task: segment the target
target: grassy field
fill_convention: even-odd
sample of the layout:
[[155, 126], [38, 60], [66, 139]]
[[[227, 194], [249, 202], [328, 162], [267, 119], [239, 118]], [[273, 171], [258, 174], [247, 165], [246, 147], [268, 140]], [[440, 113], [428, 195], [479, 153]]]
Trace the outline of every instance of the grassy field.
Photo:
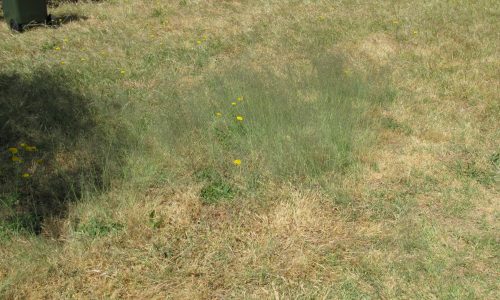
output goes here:
[[0, 298], [140, 298], [204, 299], [208, 298], [255, 299], [499, 299], [500, 116], [499, 2], [491, 1], [349, 1], [166, 1], [126, 0], [116, 1], [64, 3], [49, 10], [62, 23], [58, 28], [35, 27], [21, 34], [11, 33], [0, 14], [0, 269]]

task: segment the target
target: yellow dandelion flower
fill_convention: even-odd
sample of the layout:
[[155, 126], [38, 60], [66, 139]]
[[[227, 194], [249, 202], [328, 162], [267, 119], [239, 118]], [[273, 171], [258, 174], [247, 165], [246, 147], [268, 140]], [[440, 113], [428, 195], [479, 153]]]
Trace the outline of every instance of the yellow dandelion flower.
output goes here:
[[218, 112], [217, 111], [215, 115], [218, 117], [221, 117], [222, 115], [222, 113]]
[[60, 51], [62, 49], [59, 47], [54, 47], [55, 52], [56, 51]]
[[237, 98], [237, 101], [243, 101], [244, 97], [243, 99], [243, 96], [241, 96]]
[[28, 178], [31, 177], [31, 174], [27, 173], [23, 173], [21, 176], [24, 178]]
[[125, 74], [125, 70], [120, 70], [121, 75], [122, 74]]
[[18, 149], [15, 147], [10, 147], [9, 149], [8, 147], [8, 152], [10, 152], [12, 154], [16, 154], [18, 153]]
[[203, 42], [200, 40], [198, 40], [197, 43], [199, 45]]
[[22, 161], [22, 159], [20, 157], [16, 156], [12, 156], [11, 159], [13, 162], [21, 163]]
[[233, 164], [237, 166], [241, 165], [241, 160], [239, 159], [235, 159], [234, 161], [233, 159]]
[[241, 116], [237, 116], [236, 119], [238, 121], [242, 121], [245, 119]]
[[83, 58], [79, 59], [82, 61], [86, 61], [86, 58], [81, 57]]
[[232, 102], [231, 104], [232, 106], [236, 106], [238, 104], [236, 102]]
[[206, 35], [202, 35], [204, 36], [202, 37], [205, 42], [207, 40], [207, 36]]
[[65, 37], [63, 40], [64, 43], [67, 43], [68, 41], [67, 37], [66, 39]]
[[413, 34], [416, 35], [418, 34], [418, 31], [414, 30], [416, 31], [413, 31]]
[[65, 61], [61, 61], [60, 64], [63, 65], [65, 64]]

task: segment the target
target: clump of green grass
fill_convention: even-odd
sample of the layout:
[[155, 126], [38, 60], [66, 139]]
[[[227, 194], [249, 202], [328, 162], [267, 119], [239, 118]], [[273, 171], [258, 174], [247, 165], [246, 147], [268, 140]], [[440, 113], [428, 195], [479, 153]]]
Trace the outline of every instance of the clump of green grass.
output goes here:
[[228, 183], [222, 180], [217, 181], [209, 182], [201, 189], [200, 196], [203, 202], [209, 204], [216, 203], [224, 199], [231, 199], [235, 196], [235, 191], [233, 187]]
[[208, 168], [200, 171], [196, 173], [196, 178], [204, 182], [204, 186], [202, 188], [200, 192], [200, 196], [204, 204], [214, 204], [219, 202], [223, 200], [229, 200], [233, 199], [236, 193], [236, 188], [226, 179], [213, 168]]
[[395, 119], [388, 117], [381, 119], [381, 122], [383, 127], [391, 130], [396, 132], [400, 132], [408, 136], [412, 133], [412, 129], [408, 125], [397, 122]]
[[241, 66], [234, 67], [224, 73], [208, 77], [201, 86], [197, 86], [182, 99], [170, 99], [176, 104], [160, 111], [161, 120], [157, 121], [161, 132], [159, 139], [169, 146], [170, 154], [180, 158], [189, 155], [190, 159], [184, 166], [187, 172], [200, 168], [192, 162], [201, 162], [202, 166], [214, 168], [217, 172], [240, 178], [257, 172], [273, 180], [292, 180], [303, 183], [330, 174], [345, 171], [356, 162], [354, 152], [364, 147], [364, 141], [357, 140], [369, 129], [370, 120], [365, 116], [369, 110], [376, 109], [392, 99], [393, 94], [388, 85], [379, 81], [373, 83], [348, 69], [341, 58], [333, 56], [313, 57], [308, 62], [309, 74], [302, 74], [300, 65], [285, 70], [285, 76], [278, 76], [270, 69], [261, 72]]
[[80, 224], [76, 227], [75, 233], [91, 237], [101, 237], [112, 233], [117, 232], [123, 229], [124, 225], [120, 223], [108, 221], [96, 218], [91, 218], [88, 222]]

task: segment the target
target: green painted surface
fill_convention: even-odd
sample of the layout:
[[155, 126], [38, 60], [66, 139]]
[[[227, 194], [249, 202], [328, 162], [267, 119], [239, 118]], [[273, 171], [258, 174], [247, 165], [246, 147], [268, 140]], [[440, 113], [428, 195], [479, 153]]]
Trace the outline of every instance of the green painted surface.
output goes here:
[[9, 22], [12, 20], [16, 21], [19, 24], [27, 24], [31, 22], [44, 22], [47, 17], [47, 6], [45, 0], [3, 0], [3, 8], [5, 21]]

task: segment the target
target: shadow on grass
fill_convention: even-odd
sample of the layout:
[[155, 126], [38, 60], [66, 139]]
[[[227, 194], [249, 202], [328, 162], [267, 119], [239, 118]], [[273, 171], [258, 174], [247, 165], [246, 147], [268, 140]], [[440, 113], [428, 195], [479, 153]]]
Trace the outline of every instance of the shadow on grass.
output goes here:
[[52, 16], [53, 24], [55, 26], [61, 26], [61, 25], [73, 22], [80, 21], [84, 21], [88, 19], [88, 17], [76, 14], [68, 14], [68, 15]]
[[65, 24], [73, 22], [81, 21], [82, 20], [84, 21], [88, 19], [88, 17], [79, 15], [77, 14], [67, 14], [69, 15], [52, 16], [51, 19], [50, 23], [44, 24], [46, 23], [36, 23], [28, 24], [23, 26], [22, 31], [26, 31], [31, 30], [38, 28], [45, 27], [54, 28], [58, 28]]
[[0, 73], [0, 232], [2, 227], [17, 231], [41, 232], [44, 217], [64, 217], [69, 202], [80, 199], [85, 191], [101, 191], [109, 185], [110, 173], [115, 174], [122, 162], [123, 155], [111, 150], [116, 146], [110, 137], [124, 140], [125, 131], [120, 129], [119, 125], [111, 125], [112, 131], [107, 128], [110, 124], [99, 120], [90, 99], [82, 95], [74, 88], [78, 84], [71, 84], [72, 77], [60, 72], [37, 71], [29, 76], [25, 75]]
[[[57, 7], [65, 3], [76, 3], [81, 2], [83, 1], [75, 0], [48, 0], [47, 3], [49, 7]], [[92, 0], [91, 2], [97, 3], [99, 2], [103, 2], [103, 0]]]

